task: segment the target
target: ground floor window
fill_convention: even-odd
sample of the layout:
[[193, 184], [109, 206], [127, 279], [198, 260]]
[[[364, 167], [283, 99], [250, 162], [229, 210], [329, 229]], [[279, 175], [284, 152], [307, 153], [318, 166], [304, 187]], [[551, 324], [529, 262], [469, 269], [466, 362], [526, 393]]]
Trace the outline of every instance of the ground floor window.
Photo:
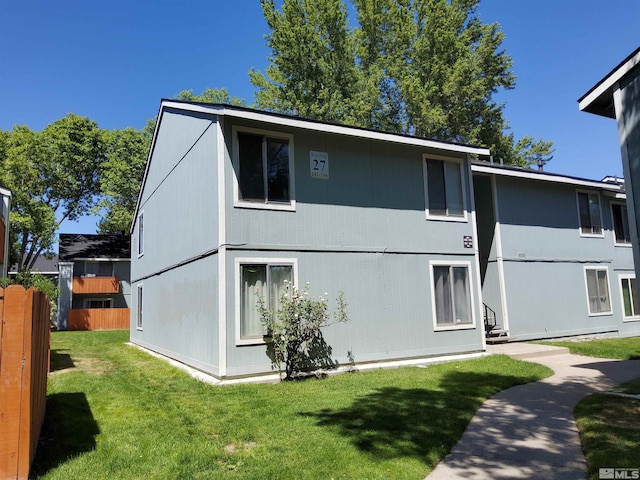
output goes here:
[[239, 340], [262, 340], [266, 332], [262, 324], [258, 308], [259, 299], [262, 298], [269, 310], [278, 310], [281, 296], [287, 283], [294, 283], [294, 264], [291, 260], [286, 263], [282, 261], [259, 262], [255, 261], [238, 262], [239, 284], [238, 300], [239, 304]]
[[588, 303], [589, 315], [603, 315], [612, 313], [608, 281], [607, 268], [587, 268], [585, 270], [585, 274]]
[[640, 319], [640, 306], [638, 300], [636, 282], [635, 276], [631, 275], [622, 275], [620, 276], [623, 313], [624, 319]]
[[112, 308], [113, 300], [109, 298], [104, 299], [84, 299], [84, 308], [92, 309], [93, 308]]
[[143, 328], [143, 285], [137, 285], [137, 305], [136, 324], [136, 328], [140, 330]]
[[431, 263], [432, 281], [432, 294], [434, 309], [435, 327], [440, 328], [457, 327], [474, 325], [469, 264], [437, 264]]

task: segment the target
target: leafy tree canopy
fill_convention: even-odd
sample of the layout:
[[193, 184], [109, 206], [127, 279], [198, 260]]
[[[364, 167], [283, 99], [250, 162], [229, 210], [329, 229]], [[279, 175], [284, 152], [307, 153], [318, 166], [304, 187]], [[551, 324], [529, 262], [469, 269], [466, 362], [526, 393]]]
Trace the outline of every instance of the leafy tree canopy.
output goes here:
[[99, 168], [104, 159], [104, 145], [103, 136], [96, 123], [85, 117], [70, 114], [55, 121], [38, 133], [25, 126], [15, 126], [11, 132], [4, 131], [0, 132], [0, 184], [12, 191], [12, 210], [10, 216], [11, 261], [17, 263], [18, 271], [30, 270], [39, 254], [51, 254], [57, 228], [64, 219], [74, 220], [87, 213], [94, 203], [99, 181]]
[[100, 200], [93, 210], [94, 213], [102, 212], [102, 216], [98, 224], [98, 232], [104, 234], [129, 232], [133, 217], [144, 172], [155, 125], [154, 120], [148, 120], [147, 125], [141, 130], [130, 128], [113, 130], [104, 132], [106, 159], [101, 166]]
[[229, 93], [226, 88], [222, 87], [223, 88], [207, 88], [203, 90], [202, 94], [198, 95], [194, 94], [192, 90], [184, 90], [178, 93], [175, 98], [179, 100], [188, 101], [235, 105], [238, 106], [246, 106], [246, 101], [239, 97], [232, 97]]
[[527, 137], [515, 143], [512, 133], [507, 135], [508, 124], [503, 115], [504, 105], [496, 102], [493, 97], [500, 89], [512, 89], [515, 85], [511, 57], [500, 47], [505, 36], [497, 24], [484, 24], [476, 14], [477, 0], [351, 0], [356, 21], [349, 18], [349, 10], [343, 0], [284, 0], [278, 10], [274, 0], [260, 0], [271, 33], [265, 37], [272, 53], [266, 72], [250, 71], [250, 78], [256, 89], [256, 107], [272, 111], [299, 114], [304, 117], [455, 142], [487, 145], [495, 156], [511, 164], [528, 165], [541, 155], [550, 158], [552, 143]]

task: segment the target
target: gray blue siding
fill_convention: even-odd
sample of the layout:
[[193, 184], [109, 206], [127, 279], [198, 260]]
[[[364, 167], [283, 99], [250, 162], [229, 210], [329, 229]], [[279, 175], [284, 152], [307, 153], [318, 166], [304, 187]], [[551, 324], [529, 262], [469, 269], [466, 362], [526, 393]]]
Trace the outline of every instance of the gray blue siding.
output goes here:
[[[134, 221], [132, 232], [132, 282], [131, 341], [216, 375], [219, 367], [218, 330], [218, 221], [219, 209], [217, 181], [217, 117], [212, 115], [188, 114], [169, 109], [161, 117], [139, 204], [144, 224], [144, 254], [138, 258], [138, 216]], [[136, 288], [143, 285], [143, 328], [139, 331], [136, 327], [138, 309]]]
[[[493, 237], [487, 270], [482, 288], [484, 302], [498, 312], [500, 319], [504, 321], [503, 305], [507, 306], [509, 336], [518, 340], [610, 332], [628, 335], [632, 332], [640, 333], [640, 322], [623, 321], [619, 273], [633, 273], [633, 261], [631, 248], [615, 244], [611, 206], [611, 202], [623, 202], [610, 192], [565, 184], [495, 175], [495, 192], [499, 236]], [[585, 275], [585, 267], [607, 268], [612, 313], [605, 315], [589, 315]], [[603, 233], [602, 237], [580, 236], [576, 190], [599, 193]], [[501, 292], [499, 279], [500, 259], [496, 249], [497, 241], [501, 242], [504, 288]], [[480, 211], [487, 206], [477, 198], [477, 207]], [[489, 222], [478, 227], [492, 228]]]

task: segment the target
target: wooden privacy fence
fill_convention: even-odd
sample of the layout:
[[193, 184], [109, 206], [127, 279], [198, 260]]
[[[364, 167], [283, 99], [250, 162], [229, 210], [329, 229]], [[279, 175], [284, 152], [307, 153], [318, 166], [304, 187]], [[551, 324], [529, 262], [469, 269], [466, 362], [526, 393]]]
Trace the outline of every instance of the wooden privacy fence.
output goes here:
[[0, 291], [0, 479], [26, 479], [35, 453], [42, 424], [44, 420], [49, 359], [50, 313], [50, 303], [45, 295], [32, 288], [25, 291], [23, 286], [14, 285]]
[[92, 309], [71, 309], [68, 311], [67, 330], [99, 330], [128, 329], [130, 326], [130, 308], [94, 308]]

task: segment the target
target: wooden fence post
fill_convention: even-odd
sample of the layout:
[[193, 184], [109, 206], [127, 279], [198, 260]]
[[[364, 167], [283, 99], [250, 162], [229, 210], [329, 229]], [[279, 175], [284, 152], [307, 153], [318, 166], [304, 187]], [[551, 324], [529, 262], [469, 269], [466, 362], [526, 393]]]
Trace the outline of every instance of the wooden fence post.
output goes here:
[[0, 338], [0, 479], [26, 479], [34, 456], [42, 423], [44, 419], [49, 356], [49, 303], [45, 295], [31, 288], [26, 291], [22, 286], [14, 285], [0, 291], [0, 311], [1, 315]]

